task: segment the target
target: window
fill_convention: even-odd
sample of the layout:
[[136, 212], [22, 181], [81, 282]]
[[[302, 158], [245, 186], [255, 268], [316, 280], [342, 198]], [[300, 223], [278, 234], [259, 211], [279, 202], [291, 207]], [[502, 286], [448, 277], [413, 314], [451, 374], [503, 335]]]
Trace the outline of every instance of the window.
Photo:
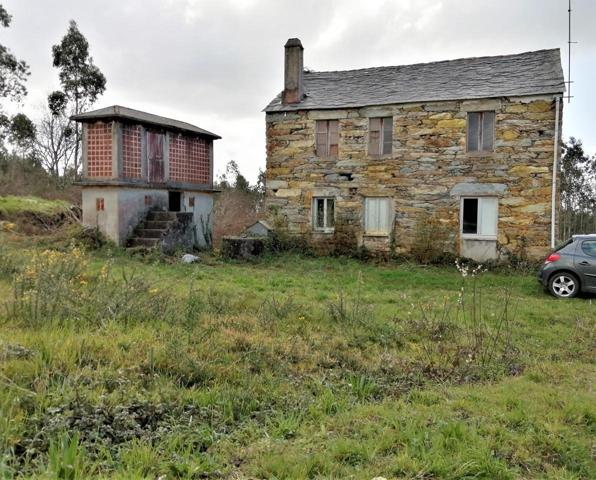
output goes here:
[[338, 157], [339, 130], [339, 124], [338, 120], [318, 120], [316, 123], [316, 155], [322, 157]]
[[469, 112], [467, 122], [467, 152], [493, 152], [494, 146], [495, 112], [489, 111], [484, 112]]
[[495, 197], [481, 197], [477, 198], [462, 198], [461, 227], [462, 236], [470, 238], [474, 237], [486, 239], [496, 239], [497, 233], [498, 209], [498, 199]]
[[104, 211], [105, 209], [105, 205], [104, 198], [98, 197], [100, 198], [96, 198], [96, 211]]
[[393, 117], [380, 117], [378, 118], [370, 118], [369, 131], [369, 154], [371, 155], [392, 154], [392, 147]]
[[313, 198], [313, 226], [314, 230], [324, 232], [333, 232], [334, 228], [334, 198]]
[[596, 241], [594, 240], [589, 240], [583, 242], [581, 247], [583, 252], [587, 255], [592, 257], [596, 257]]
[[388, 235], [391, 231], [393, 218], [393, 214], [391, 206], [391, 199], [382, 197], [370, 197], [365, 198], [364, 209], [364, 224], [365, 234], [374, 235]]

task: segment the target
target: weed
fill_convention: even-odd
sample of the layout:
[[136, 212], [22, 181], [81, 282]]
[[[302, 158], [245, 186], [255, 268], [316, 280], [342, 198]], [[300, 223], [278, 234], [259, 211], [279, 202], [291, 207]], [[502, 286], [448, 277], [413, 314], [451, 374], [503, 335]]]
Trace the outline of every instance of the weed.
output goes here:
[[335, 301], [328, 302], [328, 311], [330, 316], [333, 321], [342, 325], [355, 325], [359, 324], [363, 325], [367, 323], [372, 313], [372, 307], [364, 302], [362, 291], [363, 283], [361, 271], [358, 275], [356, 292], [352, 298], [347, 298], [344, 292], [340, 291], [337, 295]]

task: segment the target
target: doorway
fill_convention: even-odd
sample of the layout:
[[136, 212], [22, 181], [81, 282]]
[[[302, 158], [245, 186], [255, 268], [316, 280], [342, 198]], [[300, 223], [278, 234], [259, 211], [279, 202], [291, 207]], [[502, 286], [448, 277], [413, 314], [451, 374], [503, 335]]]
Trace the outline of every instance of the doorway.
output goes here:
[[174, 212], [179, 212], [181, 209], [181, 192], [170, 191], [169, 194], [169, 211]]

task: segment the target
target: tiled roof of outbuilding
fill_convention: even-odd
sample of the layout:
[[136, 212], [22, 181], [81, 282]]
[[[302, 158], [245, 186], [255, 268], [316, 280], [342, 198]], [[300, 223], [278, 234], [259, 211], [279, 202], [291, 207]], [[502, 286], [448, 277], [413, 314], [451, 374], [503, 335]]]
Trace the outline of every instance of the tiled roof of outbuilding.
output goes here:
[[121, 106], [115, 105], [108, 107], [86, 112], [71, 117], [72, 119], [83, 122], [98, 120], [121, 119], [138, 122], [144, 124], [173, 129], [207, 136], [216, 139], [222, 138], [215, 134], [188, 123], [156, 115]]
[[406, 103], [428, 101], [438, 101], [563, 93], [565, 86], [559, 49], [549, 49], [510, 55], [479, 57], [400, 66], [368, 68], [355, 70], [322, 72], [304, 72], [304, 82], [306, 97], [298, 104], [282, 105], [280, 94], [265, 108], [265, 112], [291, 111], [309, 109], [330, 109]]

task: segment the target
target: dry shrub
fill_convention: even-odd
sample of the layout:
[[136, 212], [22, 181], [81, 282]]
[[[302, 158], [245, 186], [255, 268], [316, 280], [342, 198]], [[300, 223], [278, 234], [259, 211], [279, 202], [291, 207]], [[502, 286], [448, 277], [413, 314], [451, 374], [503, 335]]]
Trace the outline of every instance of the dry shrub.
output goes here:
[[414, 238], [411, 250], [412, 257], [418, 262], [423, 264], [444, 263], [452, 260], [452, 255], [445, 251], [445, 245], [448, 238], [448, 234], [447, 230], [441, 223], [437, 215], [425, 211], [418, 215], [414, 229]]
[[242, 191], [233, 189], [223, 189], [216, 199], [213, 214], [213, 225], [214, 223], [213, 238], [214, 246], [219, 247], [223, 236], [234, 235], [238, 235], [247, 227], [254, 223], [262, 217], [257, 209], [258, 201], [258, 196], [251, 192]]

